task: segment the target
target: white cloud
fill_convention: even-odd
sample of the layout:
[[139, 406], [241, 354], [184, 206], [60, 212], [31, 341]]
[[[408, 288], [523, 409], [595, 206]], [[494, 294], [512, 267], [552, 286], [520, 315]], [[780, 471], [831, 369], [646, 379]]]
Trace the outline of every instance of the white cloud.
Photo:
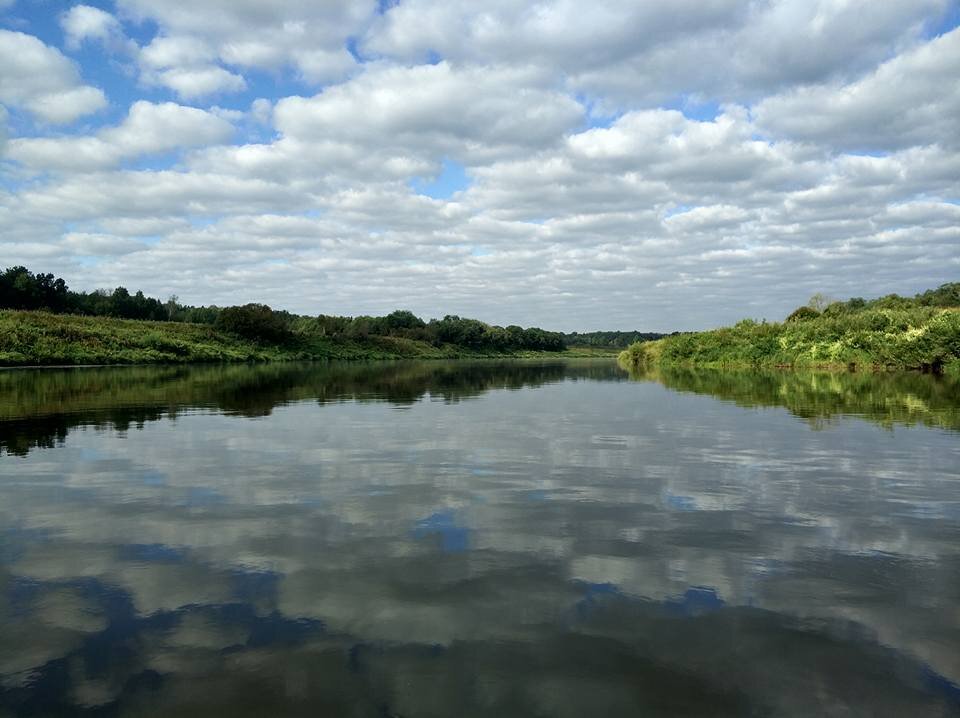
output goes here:
[[[346, 48], [348, 38], [361, 34], [375, 13], [376, 4], [373, 0], [345, 3], [319, 3], [302, 0], [283, 0], [272, 3], [218, 0], [201, 4], [180, 0], [158, 3], [141, 0], [119, 0], [118, 7], [123, 15], [135, 21], [152, 20], [161, 27], [162, 37], [145, 50], [144, 63], [155, 68], [159, 59], [168, 70], [164, 75], [172, 77], [180, 84], [175, 85], [160, 76], [159, 81], [182, 93], [186, 67], [196, 77], [202, 70], [207, 81], [214, 76], [213, 65], [225, 72], [224, 64], [241, 71], [247, 68], [276, 71], [290, 66], [304, 81], [317, 84], [342, 80], [356, 68], [356, 62]], [[214, 84], [213, 91], [195, 77], [190, 82], [190, 90], [198, 93], [243, 89], [239, 82]], [[170, 54], [174, 46], [191, 47], [192, 54], [174, 59]], [[233, 77], [242, 78], [240, 74], [232, 72]], [[164, 48], [154, 48], [158, 41]]]
[[956, 145], [960, 137], [960, 36], [960, 30], [954, 30], [922, 46], [904, 53], [886, 62], [865, 77], [849, 84], [804, 86], [763, 100], [754, 110], [758, 125], [776, 135], [821, 143], [840, 149], [890, 150], [925, 144]]
[[169, 151], [180, 147], [203, 146], [225, 141], [231, 136], [234, 128], [226, 121], [205, 111], [172, 103], [153, 104], [145, 101], [138, 101], [131, 106], [128, 116], [119, 126], [102, 130], [95, 136], [78, 136], [55, 138], [14, 139], [10, 144], [9, 154], [11, 158], [32, 169], [54, 169], [72, 171], [90, 171], [112, 166], [123, 160]]
[[877, 3], [865, 0], [773, 0], [764, 3], [745, 0], [661, 2], [642, 0], [625, 5], [614, 0], [591, 3], [589, 11], [573, 0], [550, 0], [534, 4], [504, 0], [485, 4], [482, 10], [467, 0], [435, 3], [425, 0], [407, 0], [391, 10], [369, 31], [364, 48], [411, 61], [423, 60], [431, 51], [458, 62], [533, 64], [562, 72], [571, 86], [607, 105], [645, 106], [687, 95], [703, 95], [723, 100], [747, 101], [778, 87], [855, 75], [919, 39], [924, 23], [947, 8], [947, 0]]
[[313, 98], [292, 97], [281, 100], [274, 108], [274, 121], [278, 130], [288, 137], [311, 141], [339, 140], [383, 147], [401, 148], [412, 155], [427, 151], [435, 160], [444, 154], [473, 159], [485, 158], [513, 148], [531, 149], [555, 144], [581, 120], [583, 111], [580, 105], [562, 93], [538, 87], [537, 77], [524, 70], [504, 67], [454, 68], [446, 63], [409, 68], [385, 66], [372, 68], [351, 82], [329, 88]]
[[78, 49], [85, 40], [95, 40], [109, 47], [129, 47], [120, 23], [113, 15], [98, 8], [85, 5], [75, 5], [68, 11], [61, 15], [60, 22], [65, 34], [67, 48]]
[[94, 256], [99, 257], [124, 255], [145, 249], [147, 245], [132, 239], [114, 236], [72, 232], [64, 236], [62, 244], [65, 251], [81, 256]]
[[46, 121], [56, 123], [66, 123], [106, 107], [106, 98], [101, 90], [82, 84], [77, 68], [56, 49], [45, 45], [35, 37], [22, 33], [0, 29], [0, 102], [24, 108]]
[[212, 48], [200, 39], [185, 36], [173, 37], [160, 36], [140, 51], [141, 79], [148, 84], [162, 85], [172, 89], [182, 98], [193, 99], [215, 94], [239, 92], [247, 87], [243, 77], [215, 64], [216, 54]]
[[157, 70], [180, 66], [205, 65], [213, 61], [217, 54], [206, 44], [197, 38], [187, 37], [167, 37], [161, 36], [156, 38], [148, 45], [142, 49], [139, 57], [141, 64], [149, 68]]
[[172, 89], [181, 97], [187, 99], [193, 99], [219, 93], [239, 92], [246, 88], [246, 83], [242, 76], [230, 72], [220, 67], [211, 65], [198, 67], [178, 67], [162, 71], [155, 76], [155, 81]]
[[[428, 317], [450, 312], [565, 329], [611, 328], [686, 329], [733, 321], [746, 314], [780, 318], [817, 290], [840, 296], [916, 291], [957, 277], [960, 261], [957, 32], [927, 41], [920, 30], [940, 22], [942, 0], [864, 4], [863, 0], [599, 4], [494, 2], [484, 4], [404, 2], [378, 17], [373, 3], [119, 1], [116, 17], [77, 13], [70, 42], [126, 37], [131, 22], [156, 22], [157, 36], [135, 53], [141, 90], [166, 88], [204, 108], [134, 100], [118, 124], [62, 135], [24, 120], [20, 108], [41, 108], [45, 119], [74, 116], [84, 100], [92, 107], [104, 101], [64, 56], [31, 37], [25, 50], [40, 48], [60, 76], [22, 59], [15, 74], [0, 64], [0, 98], [12, 108], [0, 193], [0, 243], [6, 260], [61, 273], [77, 287], [117, 284], [200, 303], [259, 300], [303, 312], [381, 313], [405, 305]], [[133, 169], [122, 163], [158, 153], [167, 169]], [[415, 179], [437, 181], [443, 200], [417, 194]], [[95, 276], [77, 264], [80, 257], [100, 257]], [[347, 51], [347, 37], [359, 37], [361, 65]], [[299, 86], [302, 97], [278, 90], [300, 81], [324, 87]], [[76, 92], [71, 103], [46, 101]], [[877, 149], [882, 157], [847, 153]]]

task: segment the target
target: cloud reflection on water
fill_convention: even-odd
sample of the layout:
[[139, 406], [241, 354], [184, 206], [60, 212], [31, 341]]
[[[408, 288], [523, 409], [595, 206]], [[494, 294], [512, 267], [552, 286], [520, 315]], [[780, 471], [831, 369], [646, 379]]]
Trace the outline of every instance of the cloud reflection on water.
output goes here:
[[[950, 714], [960, 709], [960, 551], [959, 441], [953, 432], [840, 420], [815, 432], [781, 409], [748, 409], [646, 383], [629, 383], [609, 364], [471, 367], [463, 377], [436, 363], [418, 367], [367, 367], [349, 381], [326, 368], [228, 375], [247, 389], [242, 416], [209, 396], [223, 377], [204, 369], [154, 381], [144, 401], [170, 420], [144, 421], [137, 430], [103, 430], [104, 395], [132, 400], [146, 373], [127, 383], [122, 370], [103, 370], [101, 391], [75, 390], [72, 398], [93, 408], [70, 415], [62, 444], [0, 459], [0, 628], [0, 708], [54, 714], [99, 706], [121, 715], [327, 713], [352, 715], [813, 714], [845, 709], [856, 715]], [[391, 373], [416, 387], [399, 393], [408, 410], [394, 413], [383, 389]]]

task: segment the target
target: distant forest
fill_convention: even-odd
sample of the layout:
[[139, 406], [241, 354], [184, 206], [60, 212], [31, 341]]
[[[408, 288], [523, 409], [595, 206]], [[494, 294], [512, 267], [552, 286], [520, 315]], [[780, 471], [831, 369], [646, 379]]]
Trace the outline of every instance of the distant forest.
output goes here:
[[490, 325], [478, 320], [451, 315], [426, 322], [407, 310], [399, 310], [384, 316], [299, 316], [261, 304], [226, 307], [183, 305], [174, 296], [165, 301], [146, 296], [140, 291], [131, 294], [125, 287], [87, 292], [71, 291], [63, 279], [48, 273], [34, 273], [21, 265], [0, 272], [0, 309], [41, 310], [56, 313], [140, 320], [149, 320], [204, 324], [251, 339], [282, 343], [298, 332], [334, 338], [362, 340], [372, 336], [400, 337], [428, 342], [435, 345], [452, 344], [473, 349], [561, 351], [566, 347], [564, 335], [535, 327], [527, 328], [513, 325], [505, 327]]
[[563, 334], [567, 347], [623, 348], [636, 342], [656, 340], [668, 335], [661, 333], [657, 333], [634, 331], [597, 331], [593, 332], [575, 332]]
[[478, 349], [559, 351], [567, 347], [624, 348], [634, 342], [657, 339], [665, 335], [654, 333], [611, 331], [561, 333], [513, 325], [502, 327], [454, 315], [424, 321], [409, 311], [399, 310], [384, 316], [299, 316], [261, 304], [251, 304], [229, 307], [184, 305], [174, 296], [164, 301], [121, 287], [84, 292], [71, 291], [65, 281], [49, 273], [34, 273], [20, 265], [0, 272], [0, 309], [41, 310], [57, 313], [140, 320], [167, 321], [211, 325], [249, 338], [280, 342], [293, 331], [308, 332], [333, 338], [362, 339], [373, 336], [390, 336], [425, 341], [435, 345], [450, 344]]

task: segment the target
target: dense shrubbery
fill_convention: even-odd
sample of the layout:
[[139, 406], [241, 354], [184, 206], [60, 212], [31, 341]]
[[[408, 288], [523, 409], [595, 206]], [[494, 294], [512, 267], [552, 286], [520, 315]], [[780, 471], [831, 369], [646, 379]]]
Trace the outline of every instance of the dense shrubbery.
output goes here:
[[128, 319], [168, 321], [211, 325], [240, 337], [260, 342], [285, 343], [297, 336], [306, 339], [314, 337], [362, 341], [378, 337], [422, 341], [438, 347], [448, 344], [484, 352], [533, 351], [557, 351], [565, 349], [564, 334], [534, 328], [490, 326], [478, 320], [449, 315], [440, 320], [424, 321], [408, 310], [399, 310], [382, 317], [365, 316], [351, 317], [320, 315], [316, 318], [295, 316], [260, 304], [221, 308], [215, 306], [197, 307], [181, 305], [174, 296], [164, 302], [145, 296], [139, 291], [132, 295], [122, 286], [111, 292], [103, 290], [87, 293], [70, 291], [64, 281], [49, 274], [34, 274], [23, 267], [13, 267], [0, 274], [0, 309], [46, 310], [52, 312]]
[[742, 366], [839, 367], [919, 369], [941, 370], [946, 367], [960, 370], [960, 282], [923, 293], [911, 299], [893, 295], [870, 301], [859, 299], [829, 304], [821, 313], [810, 307], [798, 308], [783, 324], [744, 320], [734, 326], [706, 332], [691, 333], [633, 345], [621, 355], [621, 360], [632, 367], [643, 364], [730, 367]]
[[809, 306], [801, 306], [794, 311], [786, 318], [785, 322], [803, 321], [821, 316], [821, 313]]
[[250, 303], [245, 305], [224, 308], [219, 312], [214, 325], [218, 329], [232, 333], [242, 337], [259, 341], [282, 343], [292, 338], [292, 333], [290, 329], [290, 315], [284, 312], [275, 312], [269, 306], [262, 304]]

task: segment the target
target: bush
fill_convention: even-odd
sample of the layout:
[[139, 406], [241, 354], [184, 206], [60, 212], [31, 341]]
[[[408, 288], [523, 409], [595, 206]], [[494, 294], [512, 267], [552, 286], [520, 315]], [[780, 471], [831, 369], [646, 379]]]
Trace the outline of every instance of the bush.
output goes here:
[[811, 307], [805, 305], [799, 307], [795, 310], [786, 318], [785, 322], [792, 322], [803, 321], [817, 318], [821, 314]]
[[215, 321], [216, 328], [247, 338], [261, 341], [278, 342], [286, 341], [292, 337], [290, 326], [289, 317], [286, 313], [276, 312], [266, 305], [262, 304], [251, 303], [241, 306], [228, 307], [221, 310]]

